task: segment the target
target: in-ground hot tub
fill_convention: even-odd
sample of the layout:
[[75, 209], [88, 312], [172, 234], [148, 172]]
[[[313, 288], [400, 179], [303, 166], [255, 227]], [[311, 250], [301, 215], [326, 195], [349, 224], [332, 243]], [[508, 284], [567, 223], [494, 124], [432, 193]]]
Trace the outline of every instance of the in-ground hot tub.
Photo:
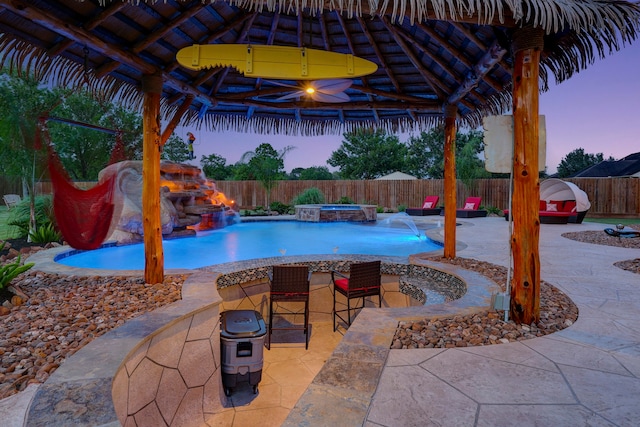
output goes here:
[[295, 212], [296, 220], [308, 222], [336, 222], [340, 221], [349, 222], [372, 222], [377, 220], [377, 206], [373, 205], [339, 204], [309, 204], [307, 205], [295, 205]]

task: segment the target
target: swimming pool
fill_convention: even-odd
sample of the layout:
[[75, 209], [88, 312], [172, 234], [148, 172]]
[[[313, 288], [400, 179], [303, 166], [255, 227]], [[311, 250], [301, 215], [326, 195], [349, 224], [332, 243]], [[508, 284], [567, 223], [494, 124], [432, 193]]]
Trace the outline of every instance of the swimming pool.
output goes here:
[[[223, 263], [278, 256], [328, 254], [352, 254], [402, 256], [441, 249], [441, 246], [427, 238], [423, 234], [419, 236], [409, 227], [393, 227], [383, 224], [367, 225], [352, 223], [314, 223], [291, 221], [266, 221], [235, 224], [222, 229], [200, 232], [197, 236], [163, 241], [163, 245], [166, 269], [182, 268], [193, 269]], [[55, 260], [61, 264], [74, 267], [116, 270], [144, 270], [144, 248], [142, 244], [129, 245], [106, 247], [91, 251], [72, 251], [58, 255]]]

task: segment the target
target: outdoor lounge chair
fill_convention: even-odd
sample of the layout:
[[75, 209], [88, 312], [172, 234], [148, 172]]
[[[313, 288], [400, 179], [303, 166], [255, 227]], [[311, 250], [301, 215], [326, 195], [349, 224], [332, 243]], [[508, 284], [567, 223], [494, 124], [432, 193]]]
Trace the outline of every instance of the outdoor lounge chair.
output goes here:
[[467, 197], [464, 203], [463, 208], [456, 210], [456, 217], [461, 218], [487, 217], [487, 211], [479, 209], [481, 201], [481, 197]]
[[[369, 262], [352, 263], [350, 267], [349, 277], [337, 271], [331, 271], [331, 278], [333, 285], [333, 311], [334, 333], [337, 329], [336, 318], [338, 318], [347, 324], [347, 328], [351, 326], [351, 312], [361, 309], [365, 306], [365, 297], [374, 296], [378, 295], [378, 307], [381, 307], [381, 261], [373, 261]], [[342, 310], [336, 310], [336, 297], [338, 293], [346, 297], [346, 304], [347, 308]], [[362, 305], [352, 307], [350, 303], [350, 299], [362, 298]], [[346, 320], [338, 313], [347, 313]]]
[[[309, 271], [308, 266], [302, 265], [278, 265], [272, 267], [272, 271], [269, 277], [270, 283], [269, 323], [267, 343], [267, 348], [270, 349], [272, 334], [273, 330], [303, 330], [305, 335], [305, 349], [308, 349], [309, 337], [309, 297], [311, 273]], [[296, 315], [300, 313], [293, 311], [289, 308], [282, 311], [274, 312], [274, 302], [281, 310], [283, 303], [304, 303], [304, 325], [297, 325], [290, 323], [274, 326], [274, 316]]]
[[20, 196], [16, 194], [7, 194], [3, 196], [3, 198], [4, 202], [9, 210], [13, 207], [17, 205], [21, 200]]
[[422, 207], [407, 208], [405, 212], [409, 215], [414, 216], [439, 215], [441, 210], [437, 205], [439, 200], [439, 196], [426, 196], [423, 203]]

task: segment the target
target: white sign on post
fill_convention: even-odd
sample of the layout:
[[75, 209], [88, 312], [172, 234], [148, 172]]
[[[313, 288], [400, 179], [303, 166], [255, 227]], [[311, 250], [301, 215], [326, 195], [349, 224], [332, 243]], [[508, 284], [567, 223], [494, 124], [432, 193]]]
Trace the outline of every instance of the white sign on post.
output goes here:
[[[485, 169], [490, 172], [497, 173], [510, 173], [512, 169], [513, 157], [513, 115], [502, 115], [500, 116], [488, 116], [483, 119], [484, 137], [484, 141]], [[546, 163], [546, 136], [545, 115], [539, 116], [539, 171], [544, 171]]]

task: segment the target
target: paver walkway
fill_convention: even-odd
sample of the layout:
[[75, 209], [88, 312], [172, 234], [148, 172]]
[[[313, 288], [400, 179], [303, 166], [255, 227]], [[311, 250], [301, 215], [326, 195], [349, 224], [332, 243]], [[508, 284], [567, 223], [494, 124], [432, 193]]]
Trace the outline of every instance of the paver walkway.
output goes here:
[[[574, 325], [556, 334], [517, 343], [472, 348], [440, 350], [436, 349], [391, 350], [366, 418], [366, 426], [636, 426], [640, 425], [640, 305], [640, 276], [614, 267], [613, 262], [640, 257], [640, 251], [577, 242], [560, 237], [564, 231], [604, 230], [605, 225], [584, 223], [563, 225], [542, 225], [540, 237], [541, 277], [568, 294], [579, 307], [579, 318]], [[457, 238], [469, 245], [457, 255], [503, 265], [508, 265], [508, 229], [506, 221], [495, 218], [471, 220], [476, 227], [458, 227]]]

